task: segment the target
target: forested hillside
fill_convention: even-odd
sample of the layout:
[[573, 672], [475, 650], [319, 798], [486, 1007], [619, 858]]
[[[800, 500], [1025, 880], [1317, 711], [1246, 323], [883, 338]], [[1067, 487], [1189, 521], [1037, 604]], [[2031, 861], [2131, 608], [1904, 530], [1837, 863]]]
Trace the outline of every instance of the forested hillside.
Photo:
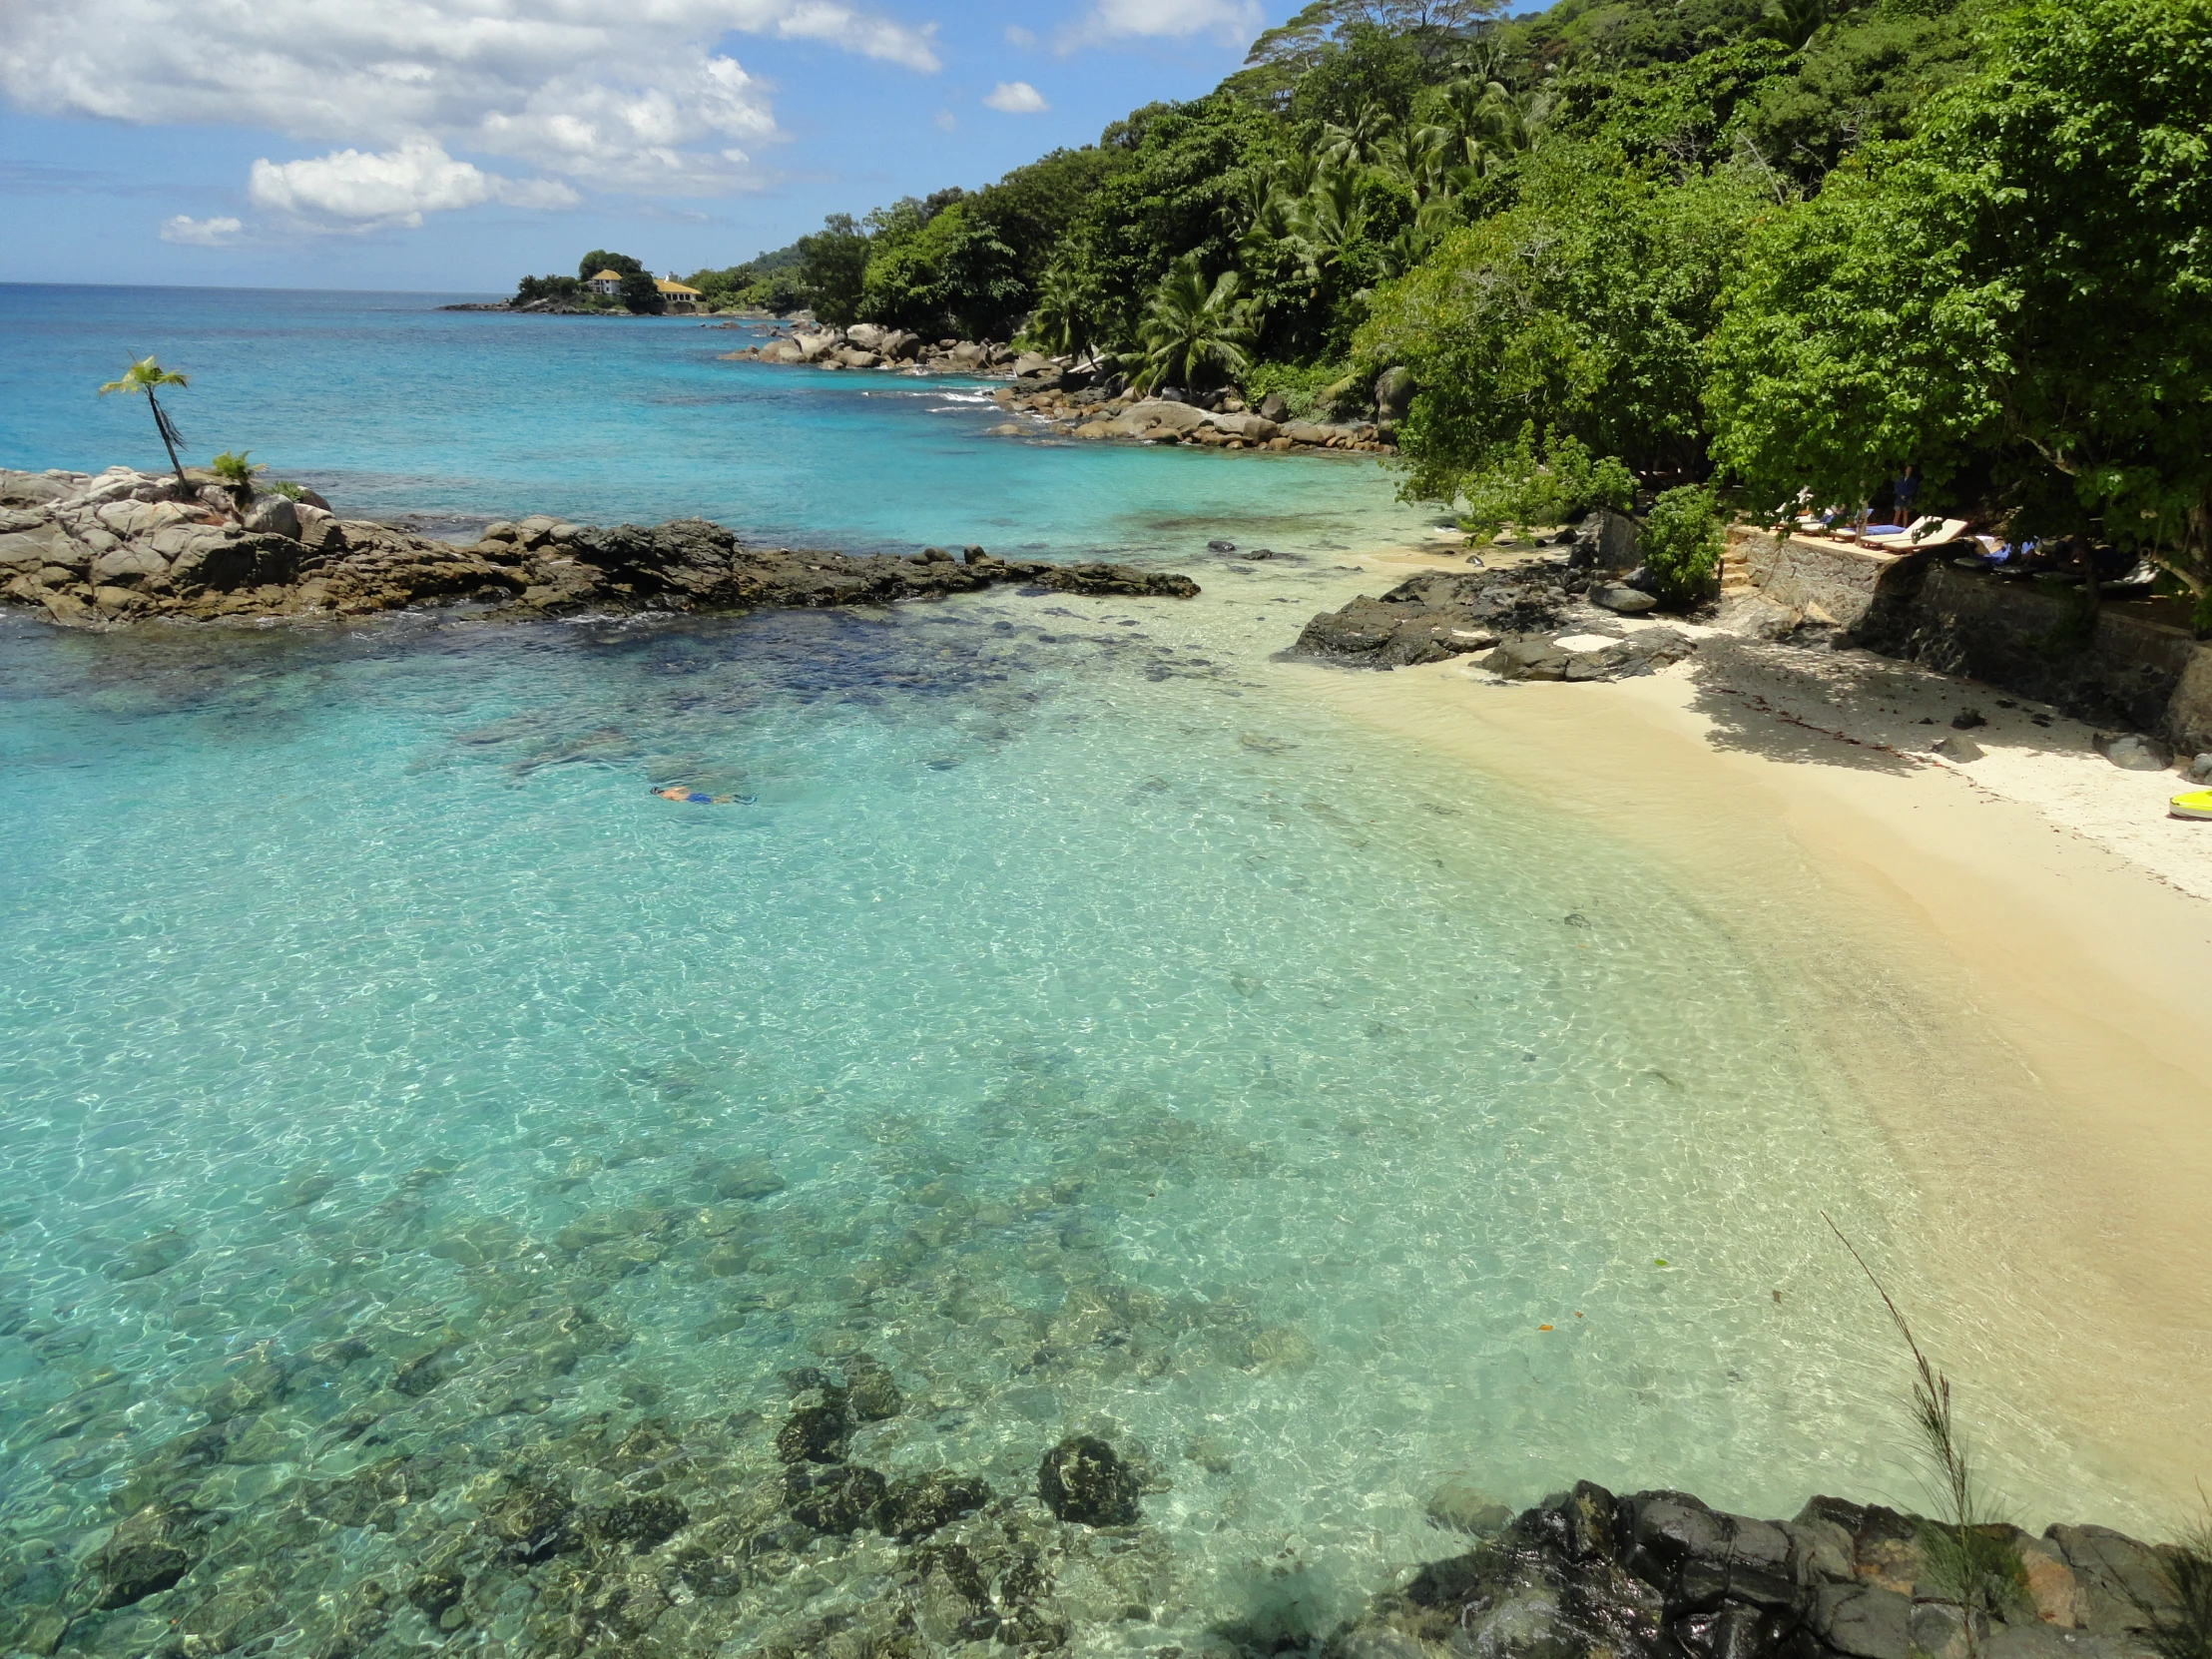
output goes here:
[[1866, 501], [1908, 462], [1923, 468], [1926, 505], [1957, 500], [2018, 535], [2073, 535], [2156, 557], [2203, 595], [2212, 437], [2212, 0], [1564, 0], [1539, 16], [1501, 20], [1476, 0], [1320, 0], [1255, 43], [1247, 65], [1210, 97], [1137, 109], [1082, 150], [1056, 151], [976, 191], [954, 188], [827, 225], [797, 246], [797, 272], [744, 275], [803, 294], [825, 322], [875, 322], [1116, 354], [1137, 385], [1282, 390], [1296, 411], [1361, 406], [1385, 368], [1407, 370], [1416, 389], [1397, 437], [1411, 493], [1509, 518], [1534, 492], [1551, 511], [1622, 489], [1622, 461], [1645, 488], [1727, 486], [1748, 506]]

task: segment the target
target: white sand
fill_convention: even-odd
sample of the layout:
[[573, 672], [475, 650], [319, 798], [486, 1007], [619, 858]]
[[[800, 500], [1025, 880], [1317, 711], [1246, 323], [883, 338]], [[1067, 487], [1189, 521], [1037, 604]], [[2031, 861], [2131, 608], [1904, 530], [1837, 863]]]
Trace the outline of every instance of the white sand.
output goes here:
[[[2111, 1470], [2159, 1512], [2186, 1514], [2212, 1468], [2212, 826], [2164, 816], [2177, 775], [2122, 772], [2089, 748], [2089, 728], [1998, 693], [1865, 653], [1823, 653], [1708, 635], [1697, 658], [1661, 675], [1613, 684], [1503, 683], [1460, 662], [1386, 674], [1287, 667], [1319, 699], [1470, 770], [1472, 785], [1525, 792], [1686, 871], [1771, 976], [1792, 1017], [1823, 1033], [1822, 1062], [1866, 1109], [1920, 1192], [1925, 1282], [1914, 1287], [1926, 1328], [1995, 1433], [2014, 1445], [2042, 1443]], [[1963, 706], [1981, 711], [1983, 759], [1955, 767], [1926, 753]], [[1374, 559], [1375, 577], [1395, 578], [1435, 557], [1402, 552]]]

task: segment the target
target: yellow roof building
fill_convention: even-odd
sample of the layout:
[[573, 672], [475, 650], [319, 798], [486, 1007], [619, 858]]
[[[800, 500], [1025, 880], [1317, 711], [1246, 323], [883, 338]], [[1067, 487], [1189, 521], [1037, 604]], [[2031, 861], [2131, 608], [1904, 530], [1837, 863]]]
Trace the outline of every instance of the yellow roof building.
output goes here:
[[656, 287], [663, 296], [681, 298], [696, 298], [700, 296], [701, 290], [677, 281], [666, 279], [656, 279]]
[[621, 274], [611, 270], [603, 270], [588, 279], [593, 282], [611, 282], [619, 284], [622, 279]]

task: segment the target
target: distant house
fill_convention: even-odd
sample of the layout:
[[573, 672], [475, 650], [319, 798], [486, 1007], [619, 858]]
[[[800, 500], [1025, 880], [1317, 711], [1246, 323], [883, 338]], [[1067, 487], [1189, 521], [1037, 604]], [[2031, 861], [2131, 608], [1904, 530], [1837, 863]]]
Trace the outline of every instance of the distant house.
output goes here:
[[656, 286], [669, 310], [694, 309], [702, 296], [702, 291], [672, 278], [656, 280]]
[[603, 270], [586, 280], [585, 285], [596, 294], [608, 297], [618, 297], [623, 277], [621, 274], [611, 270]]

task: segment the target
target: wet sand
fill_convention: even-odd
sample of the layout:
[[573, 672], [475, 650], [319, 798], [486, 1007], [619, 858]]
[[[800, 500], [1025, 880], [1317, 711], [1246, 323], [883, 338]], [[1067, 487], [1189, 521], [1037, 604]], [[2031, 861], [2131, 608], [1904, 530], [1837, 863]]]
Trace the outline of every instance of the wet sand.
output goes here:
[[[1382, 674], [1290, 665], [1316, 699], [1469, 773], [1470, 787], [1514, 790], [1631, 843], [1687, 877], [1754, 958], [1772, 963], [1771, 986], [1862, 1123], [1887, 1140], [1918, 1192], [1918, 1213], [1894, 1219], [1918, 1248], [1897, 1291], [1960, 1391], [1964, 1419], [2015, 1455], [2043, 1446], [2112, 1471], [2156, 1513], [2188, 1514], [2212, 1473], [2212, 908], [2197, 873], [2212, 857], [2212, 824], [2168, 830], [2156, 802], [2181, 784], [2171, 775], [2121, 774], [2097, 757], [2073, 766], [2087, 729], [2032, 728], [2047, 757], [1991, 746], [1989, 760], [1953, 769], [1904, 748], [1933, 741], [1915, 700], [1971, 697], [1994, 716], [1993, 693], [1861, 656], [1859, 671], [1889, 675], [1864, 719], [1892, 726], [1854, 736], [1855, 714], [1815, 683], [1794, 708], [1758, 659], [1717, 641], [1703, 662], [1622, 684], [1503, 684], [1458, 662]], [[1392, 578], [1415, 559], [1396, 558], [1374, 574]]]

